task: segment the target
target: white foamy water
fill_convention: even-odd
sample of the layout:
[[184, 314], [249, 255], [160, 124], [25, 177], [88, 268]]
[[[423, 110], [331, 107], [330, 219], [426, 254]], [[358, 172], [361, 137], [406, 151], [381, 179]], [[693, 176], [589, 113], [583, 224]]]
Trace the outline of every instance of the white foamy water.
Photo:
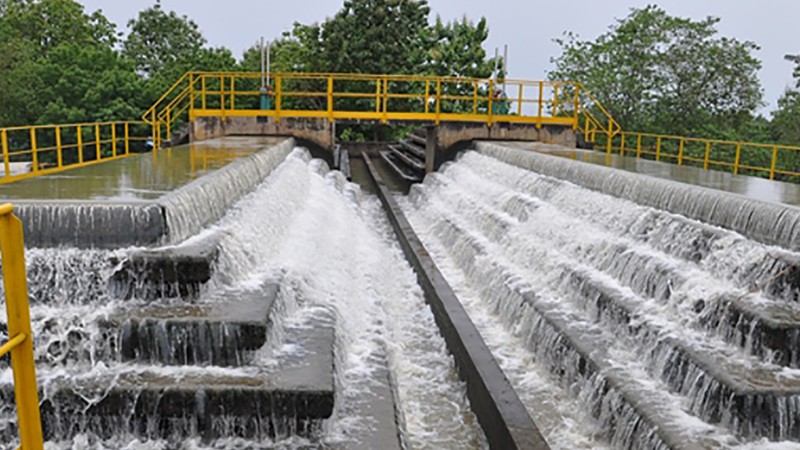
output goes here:
[[[198, 241], [212, 235], [221, 236], [217, 269], [200, 299], [234, 288], [257, 288], [265, 279], [281, 282], [279, 322], [269, 337], [279, 341], [285, 326], [313, 326], [315, 310], [321, 307], [336, 315], [336, 396], [334, 416], [324, 424], [323, 443], [345, 446], [359, 442], [377, 424], [370, 414], [366, 393], [393, 388], [407, 448], [429, 449], [485, 448], [485, 439], [467, 402], [465, 391], [413, 273], [393, 239], [377, 198], [366, 195], [336, 172], [329, 172], [324, 162], [311, 159], [306, 150], [296, 149], [256, 190], [241, 199], [218, 223], [189, 240]], [[258, 375], [280, 353], [303, 354], [304, 348], [268, 343], [252, 365], [237, 367], [162, 366], [138, 363], [121, 363], [94, 348], [102, 344], [96, 321], [111, 315], [120, 307], [133, 308], [147, 304], [135, 298], [124, 302], [110, 299], [106, 283], [113, 268], [107, 258], [132, 250], [89, 252], [71, 249], [34, 250], [30, 250], [28, 259], [43, 267], [31, 282], [35, 296], [32, 309], [37, 336], [40, 382], [46, 392], [58, 383], [77, 383], [97, 377], [130, 376], [141, 373], [171, 377], [212, 375], [233, 377]], [[272, 448], [276, 443], [230, 438], [208, 442], [192, 437], [179, 441], [146, 440], [120, 432], [112, 441], [102, 440], [84, 432], [62, 443], [48, 443], [50, 449], [121, 448], [206, 449]], [[277, 443], [282, 449], [314, 444], [297, 437]], [[10, 382], [10, 371], [5, 369], [0, 376], [4, 383]], [[181, 304], [181, 299], [169, 299], [168, 303]], [[78, 275], [91, 271], [89, 279]], [[68, 350], [77, 347], [80, 356]]]

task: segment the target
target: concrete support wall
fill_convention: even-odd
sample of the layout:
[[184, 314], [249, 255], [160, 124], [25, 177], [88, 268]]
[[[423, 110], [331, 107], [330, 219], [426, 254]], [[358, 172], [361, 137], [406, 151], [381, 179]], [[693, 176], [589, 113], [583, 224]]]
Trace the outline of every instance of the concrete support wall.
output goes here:
[[191, 141], [195, 142], [224, 136], [239, 135], [260, 135], [289, 136], [310, 141], [326, 149], [332, 148], [334, 141], [334, 131], [333, 124], [325, 119], [303, 118], [283, 118], [279, 121], [254, 117], [197, 117], [192, 125]]
[[490, 127], [485, 124], [475, 123], [454, 123], [443, 123], [434, 128], [437, 134], [437, 145], [439, 150], [446, 150], [462, 142], [476, 140], [535, 141], [561, 145], [572, 148], [577, 147], [576, 134], [570, 127], [562, 126], [545, 126], [540, 129], [534, 125], [522, 124], [496, 124]]

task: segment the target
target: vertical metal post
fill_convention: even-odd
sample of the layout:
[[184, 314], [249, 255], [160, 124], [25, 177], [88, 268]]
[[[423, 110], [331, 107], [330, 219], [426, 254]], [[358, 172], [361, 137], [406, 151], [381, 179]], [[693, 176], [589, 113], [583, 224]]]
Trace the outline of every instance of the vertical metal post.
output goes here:
[[641, 157], [642, 147], [642, 135], [640, 134], [638, 135], [637, 136], [637, 151], [636, 155], [638, 159], [639, 158]]
[[0, 141], [2, 146], [2, 150], [4, 166], [4, 176], [11, 176], [10, 167], [9, 154], [8, 141], [7, 130], [3, 128], [0, 132]]
[[219, 79], [220, 88], [219, 86], [220, 105], [220, 109], [223, 111], [223, 115], [224, 117], [225, 103], [225, 93], [224, 89], [225, 85], [224, 80], [224, 76], [220, 76]]
[[100, 126], [99, 124], [95, 124], [95, 135], [96, 155], [96, 159], [98, 162], [101, 158], [101, 145], [100, 130]]
[[741, 154], [741, 143], [737, 143], [736, 146], [735, 157], [733, 173], [738, 175], [740, 162]]
[[382, 83], [381, 79], [376, 79], [375, 105], [375, 113], [379, 115], [381, 108], [381, 104], [380, 95], [382, 91]]
[[201, 74], [201, 105], [201, 109], [205, 110], [207, 105], [206, 98], [206, 78], [205, 74]]
[[493, 117], [494, 95], [495, 88], [494, 84], [494, 80], [489, 79], [489, 84], [489, 89], [488, 89], [490, 93], [489, 97], [488, 110], [488, 126], [492, 127], [493, 123]]
[[37, 173], [39, 169], [38, 164], [37, 144], [36, 137], [36, 128], [32, 127], [30, 130], [31, 149], [32, 153], [32, 165], [33, 163], [32, 171]]
[[543, 104], [544, 86], [544, 82], [540, 81], [539, 84], [538, 110], [537, 128], [541, 129], [542, 125], [543, 117]]
[[389, 86], [389, 82], [388, 78], [384, 78], [384, 88], [383, 93], [384, 91], [383, 100], [383, 115], [382, 122], [387, 124], [388, 120], [388, 108]]
[[518, 97], [517, 114], [520, 118], [522, 115], [522, 107], [524, 99], [524, 89], [525, 85], [524, 82], [520, 82], [519, 86]]
[[659, 136], [657, 137], [656, 148], [656, 161], [660, 161], [661, 151], [661, 136]]
[[579, 112], [579, 94], [580, 86], [576, 84], [574, 86], [574, 102], [573, 106], [574, 112], [574, 119], [573, 130], [578, 130]]
[[111, 128], [111, 132], [112, 138], [111, 136], [112, 144], [112, 157], [116, 157], [117, 155], [117, 140], [116, 127], [116, 123], [111, 122], [113, 123], [110, 124]]
[[710, 140], [706, 142], [706, 147], [704, 157], [704, 170], [708, 170], [709, 166], [709, 161], [711, 149], [712, 144]]
[[327, 110], [329, 122], [333, 123], [334, 119], [334, 80], [332, 76], [329, 76], [327, 82]]
[[429, 103], [430, 91], [430, 80], [426, 80], [425, 91], [425, 106], [424, 110], [425, 114], [428, 114], [429, 112], [430, 107]]
[[33, 348], [33, 338], [30, 321], [27, 282], [24, 254], [24, 239], [21, 221], [12, 214], [13, 208], [9, 203], [0, 207], [0, 253], [2, 253], [2, 269], [8, 321], [8, 337], [14, 337], [20, 335], [24, 337], [23, 341], [11, 351], [11, 362], [14, 379], [14, 387], [21, 444], [21, 448], [28, 450], [39, 450], [43, 448], [42, 432]]
[[78, 163], [82, 165], [84, 162], [83, 147], [82, 130], [82, 126], [78, 124], [77, 129], [77, 136], [78, 158]]
[[129, 155], [129, 122], [125, 122], [124, 125], [124, 131], [125, 155]]
[[282, 77], [276, 74], [275, 79], [275, 115], [276, 121], [280, 122], [280, 116], [282, 108]]
[[477, 114], [478, 93], [478, 82], [476, 81], [474, 82], [473, 83], [473, 114]]
[[620, 157], [625, 155], [625, 148], [626, 138], [625, 134], [621, 134]]
[[56, 145], [57, 167], [62, 169], [63, 165], [62, 141], [61, 136], [61, 127], [56, 125], [55, 130]]
[[778, 152], [778, 148], [777, 146], [773, 146], [773, 151], [771, 161], [770, 176], [770, 180], [774, 180], [775, 175], [776, 167]]
[[231, 74], [230, 81], [230, 109], [233, 110], [235, 109], [235, 76]]
[[610, 121], [609, 119], [609, 128], [606, 134], [607, 134], [607, 142], [606, 146], [607, 148], [607, 155], [611, 155], [611, 154], [613, 150], [613, 131], [614, 123], [612, 118]]
[[438, 126], [440, 122], [441, 108], [442, 86], [441, 78], [437, 78], [436, 96], [435, 107], [436, 112], [435, 123]]
[[684, 139], [680, 139], [679, 144], [678, 163], [679, 167], [683, 162], [683, 158], [685, 142]]
[[557, 117], [558, 113], [559, 99], [558, 100], [559, 92], [559, 87], [558, 83], [554, 84], [553, 106], [553, 111], [552, 115], [553, 117]]

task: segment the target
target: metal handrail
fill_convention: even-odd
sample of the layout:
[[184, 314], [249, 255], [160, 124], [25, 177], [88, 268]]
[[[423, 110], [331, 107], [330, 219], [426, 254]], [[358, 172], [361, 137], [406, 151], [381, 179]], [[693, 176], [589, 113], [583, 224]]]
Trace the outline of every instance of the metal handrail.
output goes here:
[[0, 255], [2, 255], [2, 270], [8, 321], [8, 335], [13, 337], [0, 348], [0, 356], [11, 353], [11, 363], [14, 379], [14, 386], [21, 448], [25, 450], [43, 450], [43, 440], [33, 348], [33, 336], [31, 328], [26, 272], [24, 256], [24, 239], [21, 221], [13, 213], [13, 205], [4, 203], [0, 208]]

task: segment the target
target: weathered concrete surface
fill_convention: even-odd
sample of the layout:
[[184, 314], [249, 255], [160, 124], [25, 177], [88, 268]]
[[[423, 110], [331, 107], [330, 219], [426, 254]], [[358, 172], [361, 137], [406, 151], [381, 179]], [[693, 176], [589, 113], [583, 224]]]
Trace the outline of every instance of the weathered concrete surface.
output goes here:
[[191, 136], [193, 142], [224, 136], [234, 136], [238, 135], [245, 136], [289, 136], [310, 141], [326, 149], [332, 148], [334, 143], [334, 132], [333, 125], [328, 119], [302, 118], [281, 118], [280, 121], [270, 118], [264, 120], [254, 117], [198, 117], [193, 121]]
[[120, 359], [124, 361], [155, 362], [171, 365], [195, 364], [225, 366], [241, 366], [249, 362], [253, 352], [266, 344], [268, 334], [273, 324], [272, 316], [278, 294], [279, 286], [270, 281], [257, 290], [234, 290], [225, 292], [211, 303], [195, 305], [161, 306], [121, 311], [99, 322], [104, 342], [114, 342]]
[[436, 266], [391, 195], [371, 165], [367, 155], [362, 155], [369, 169], [376, 191], [384, 207], [404, 253], [417, 274], [418, 280], [433, 311], [437, 323], [454, 358], [461, 377], [465, 380], [471, 407], [484, 431], [491, 448], [500, 449], [550, 449], [548, 445], [497, 363], [458, 299]]
[[218, 255], [218, 245], [220, 238], [216, 233], [195, 242], [171, 247], [135, 251], [121, 261], [112, 259], [111, 263], [118, 266], [109, 280], [110, 292], [118, 298], [129, 299], [134, 297], [142, 299], [157, 299], [167, 297], [191, 298], [197, 295], [202, 287], [211, 277], [214, 264]]

